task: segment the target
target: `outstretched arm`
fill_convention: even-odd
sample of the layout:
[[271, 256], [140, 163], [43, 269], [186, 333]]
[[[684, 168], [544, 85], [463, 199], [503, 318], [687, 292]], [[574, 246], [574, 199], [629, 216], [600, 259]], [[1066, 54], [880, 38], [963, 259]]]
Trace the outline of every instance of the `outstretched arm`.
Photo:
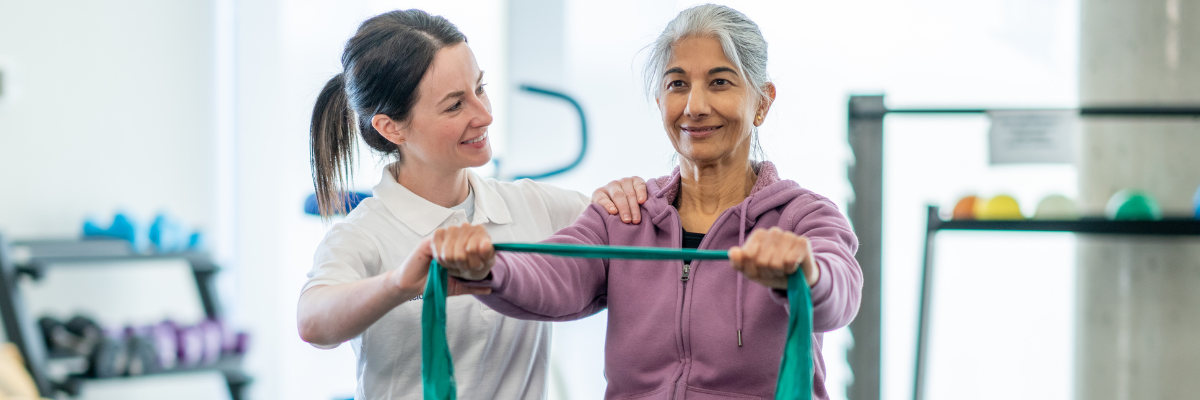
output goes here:
[[[496, 254], [482, 227], [462, 226], [449, 228], [435, 233], [435, 255], [451, 276], [468, 281], [466, 285], [492, 288], [492, 294], [478, 297], [488, 306], [502, 314], [517, 318], [539, 320], [574, 320], [594, 314], [606, 307], [607, 261], [602, 259], [567, 258], [530, 253], [505, 252]], [[560, 231], [544, 242], [553, 243], [593, 245], [607, 244], [607, 231], [604, 224], [608, 214], [597, 205], [592, 205], [573, 225]]]
[[[302, 339], [317, 346], [333, 346], [358, 336], [393, 308], [423, 293], [431, 256], [431, 240], [427, 237], [404, 262], [403, 268], [369, 278], [347, 283], [314, 286], [303, 292], [300, 297], [297, 312], [298, 329]], [[491, 290], [487, 288], [470, 288], [452, 280], [450, 294], [487, 294]]]

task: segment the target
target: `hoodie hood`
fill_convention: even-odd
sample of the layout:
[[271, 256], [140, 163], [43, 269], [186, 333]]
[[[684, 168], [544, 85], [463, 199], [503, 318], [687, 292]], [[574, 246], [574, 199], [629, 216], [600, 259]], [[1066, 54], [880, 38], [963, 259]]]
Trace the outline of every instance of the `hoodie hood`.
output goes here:
[[[738, 245], [744, 244], [746, 231], [756, 223], [758, 217], [770, 211], [783, 207], [800, 196], [812, 193], [803, 189], [794, 181], [780, 179], [776, 167], [768, 160], [755, 165], [758, 178], [749, 196], [738, 205], [732, 208], [735, 214], [727, 217], [739, 218], [742, 233]], [[673, 214], [675, 201], [680, 192], [681, 173], [677, 166], [671, 174], [653, 179], [647, 182], [647, 201], [642, 205], [649, 217], [643, 219], [648, 220], [661, 229], [670, 229], [671, 225], [669, 219]]]

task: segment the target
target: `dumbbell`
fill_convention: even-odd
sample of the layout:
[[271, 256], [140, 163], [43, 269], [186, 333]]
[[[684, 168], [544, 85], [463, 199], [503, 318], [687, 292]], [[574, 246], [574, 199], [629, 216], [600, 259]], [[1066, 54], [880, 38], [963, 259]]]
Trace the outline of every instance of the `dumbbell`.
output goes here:
[[161, 323], [147, 327], [149, 331], [157, 355], [159, 367], [163, 370], [169, 370], [173, 368], [177, 365], [179, 348], [175, 324], [165, 321]]
[[130, 376], [137, 376], [161, 371], [158, 350], [156, 347], [156, 341], [154, 337], [153, 327], [144, 327], [138, 328], [130, 327], [126, 327], [124, 331], [125, 348], [128, 352], [127, 356], [128, 362], [126, 370], [126, 374]]
[[82, 338], [66, 330], [61, 321], [51, 317], [41, 317], [38, 322], [46, 346], [51, 356], [61, 355], [72, 356], [86, 355], [86, 352], [81, 351], [80, 346]]
[[188, 368], [199, 366], [202, 362], [204, 358], [204, 341], [203, 332], [198, 326], [186, 326], [182, 327], [176, 327], [178, 366]]
[[225, 334], [223, 324], [219, 321], [211, 319], [202, 322], [197, 326], [201, 331], [203, 340], [202, 363], [206, 365], [215, 364], [220, 358], [223, 351]]

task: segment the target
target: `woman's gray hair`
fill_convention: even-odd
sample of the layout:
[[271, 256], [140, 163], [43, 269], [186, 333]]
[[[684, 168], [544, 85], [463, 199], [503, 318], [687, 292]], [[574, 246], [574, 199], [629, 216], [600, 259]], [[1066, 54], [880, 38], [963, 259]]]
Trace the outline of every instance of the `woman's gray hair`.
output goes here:
[[706, 4], [686, 9], [670, 22], [659, 37], [650, 47], [651, 51], [648, 57], [643, 73], [648, 97], [656, 98], [663, 90], [663, 72], [674, 53], [674, 46], [679, 40], [691, 37], [712, 37], [718, 40], [727, 58], [735, 64], [740, 75], [750, 83], [751, 90], [761, 99], [765, 97], [765, 85], [770, 81], [767, 71], [767, 44], [757, 25], [742, 13], [726, 6]]

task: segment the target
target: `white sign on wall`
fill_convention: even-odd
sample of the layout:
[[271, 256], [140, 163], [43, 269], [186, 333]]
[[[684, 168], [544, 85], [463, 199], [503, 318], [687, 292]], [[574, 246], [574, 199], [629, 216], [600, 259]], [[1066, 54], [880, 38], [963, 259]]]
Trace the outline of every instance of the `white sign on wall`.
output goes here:
[[989, 160], [991, 164], [1048, 163], [1073, 163], [1075, 158], [1078, 129], [1078, 113], [1072, 110], [1055, 111], [989, 111], [988, 115], [991, 121], [991, 127], [989, 131]]

